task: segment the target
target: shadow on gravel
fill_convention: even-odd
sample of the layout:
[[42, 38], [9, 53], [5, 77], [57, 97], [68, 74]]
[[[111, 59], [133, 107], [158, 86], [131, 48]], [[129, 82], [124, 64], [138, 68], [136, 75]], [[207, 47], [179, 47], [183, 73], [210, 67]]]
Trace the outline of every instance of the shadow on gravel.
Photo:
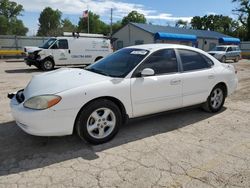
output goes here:
[[[37, 137], [26, 134], [20, 128], [15, 125], [15, 122], [11, 122], [0, 124], [0, 176], [35, 169], [40, 168], [68, 160], [80, 157], [86, 160], [93, 160], [98, 158], [97, 152], [98, 152], [128, 143], [155, 135], [169, 132], [198, 122], [213, 116], [214, 114], [205, 112], [196, 108], [190, 108], [169, 112], [163, 113], [149, 117], [135, 119], [129, 121], [126, 125], [122, 126], [119, 132], [113, 140], [105, 144], [94, 146], [81, 141], [76, 135], [60, 137]], [[226, 109], [224, 108], [221, 112], [222, 112]]]
[[28, 73], [39, 72], [43, 72], [40, 70], [35, 68], [31, 68], [29, 69], [17, 69], [5, 70], [6, 73], [14, 74], [19, 73]]
[[[41, 73], [45, 72], [36, 68], [29, 68], [27, 69], [15, 69], [5, 70], [6, 73], [14, 74], [19, 73], [26, 73], [41, 72]], [[70, 66], [66, 66], [64, 67], [57, 67], [53, 69], [55, 70], [61, 68], [77, 68], [84, 69], [84, 66], [72, 66], [74, 67]]]
[[5, 60], [5, 62], [10, 63], [23, 62], [24, 62], [24, 58], [19, 58], [21, 59], [9, 59]]

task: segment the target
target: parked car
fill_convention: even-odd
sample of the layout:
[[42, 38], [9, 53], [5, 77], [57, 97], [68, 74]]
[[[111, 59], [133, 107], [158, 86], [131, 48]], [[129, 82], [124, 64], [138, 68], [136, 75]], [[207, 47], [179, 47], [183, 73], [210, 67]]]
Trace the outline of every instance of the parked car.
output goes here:
[[221, 46], [216, 46], [213, 50], [208, 52], [209, 54], [213, 56], [220, 61], [224, 63], [228, 60], [234, 60], [234, 62], [238, 62], [240, 60], [241, 56], [241, 51], [239, 47], [240, 46], [232, 45], [219, 45]]
[[24, 50], [27, 56], [25, 59], [26, 64], [30, 66], [33, 65], [42, 70], [46, 71], [53, 70], [54, 66], [77, 65], [87, 65], [93, 63], [106, 56], [113, 52], [112, 45], [111, 47], [110, 39], [106, 38], [102, 35], [94, 34], [80, 34], [79, 36], [63, 37], [53, 37], [49, 39], [40, 47], [33, 47], [29, 46], [24, 48]]
[[121, 124], [125, 122], [127, 118], [133, 118], [193, 105], [201, 104], [206, 111], [212, 112], [216, 112], [220, 111], [224, 103], [225, 98], [235, 91], [238, 82], [233, 65], [220, 63], [220, 62], [202, 50], [182, 45], [158, 44], [148, 44], [135, 46], [124, 48], [103, 59], [89, 66], [85, 69], [69, 68], [64, 68], [34, 76], [26, 87], [14, 94], [7, 95], [12, 99], [10, 103], [12, 114], [18, 126], [26, 132], [33, 135], [46, 136], [55, 136], [70, 135], [75, 130], [81, 138], [86, 140], [91, 143], [98, 144], [106, 142], [113, 138], [118, 131]]

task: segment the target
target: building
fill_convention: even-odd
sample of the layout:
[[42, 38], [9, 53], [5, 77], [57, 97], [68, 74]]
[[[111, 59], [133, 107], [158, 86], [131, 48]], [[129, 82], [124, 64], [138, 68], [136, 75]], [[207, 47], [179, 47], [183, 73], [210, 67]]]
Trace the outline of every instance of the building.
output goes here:
[[167, 26], [161, 26], [148, 24], [134, 23], [129, 23], [113, 34], [112, 37], [115, 40], [113, 45], [115, 49], [119, 49], [128, 46], [141, 44], [156, 43], [170, 43], [187, 45], [197, 47], [206, 51], [210, 50], [219, 44], [240, 44], [240, 40], [238, 38], [234, 38], [230, 36], [217, 32], [213, 31], [201, 30], [195, 30], [191, 29], [179, 28]]

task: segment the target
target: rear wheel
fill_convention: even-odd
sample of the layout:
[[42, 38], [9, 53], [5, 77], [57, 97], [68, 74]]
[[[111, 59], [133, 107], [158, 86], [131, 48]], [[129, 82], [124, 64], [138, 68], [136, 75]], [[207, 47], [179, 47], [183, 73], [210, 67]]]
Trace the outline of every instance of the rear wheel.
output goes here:
[[238, 62], [240, 58], [241, 57], [237, 56], [234, 61], [234, 62]]
[[221, 86], [216, 86], [212, 91], [209, 96], [205, 104], [202, 105], [204, 106], [202, 106], [205, 111], [212, 112], [216, 112], [220, 111], [224, 104], [225, 99], [226, 95], [226, 93], [223, 87]]
[[41, 63], [41, 69], [44, 71], [49, 71], [54, 69], [54, 62], [50, 59], [46, 59], [42, 62]]
[[221, 59], [221, 62], [224, 63], [226, 62], [226, 57], [224, 55]]
[[83, 139], [90, 143], [95, 144], [101, 144], [106, 142], [112, 139], [117, 133], [121, 124], [122, 124], [122, 116], [120, 111], [116, 104], [115, 104], [111, 101], [105, 99], [102, 99], [94, 101], [82, 109], [77, 118], [76, 123], [76, 130], [79, 136]]

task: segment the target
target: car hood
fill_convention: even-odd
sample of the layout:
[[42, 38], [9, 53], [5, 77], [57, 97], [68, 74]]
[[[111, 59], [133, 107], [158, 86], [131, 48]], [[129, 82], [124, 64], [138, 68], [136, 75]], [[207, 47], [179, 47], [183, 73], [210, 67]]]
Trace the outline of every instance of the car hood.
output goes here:
[[216, 54], [225, 54], [225, 52], [223, 51], [210, 51], [207, 53], [211, 54], [209, 53]]
[[25, 46], [24, 48], [26, 49], [27, 53], [33, 53], [33, 52], [38, 50], [42, 50], [43, 49], [38, 47], [32, 46]]
[[26, 99], [35, 96], [49, 94], [54, 94], [74, 88], [100, 82], [102, 81], [109, 80], [112, 78], [98, 74], [88, 71], [82, 69], [74, 68], [62, 68], [57, 70], [33, 76], [31, 80], [27, 86], [24, 90], [24, 95]]

